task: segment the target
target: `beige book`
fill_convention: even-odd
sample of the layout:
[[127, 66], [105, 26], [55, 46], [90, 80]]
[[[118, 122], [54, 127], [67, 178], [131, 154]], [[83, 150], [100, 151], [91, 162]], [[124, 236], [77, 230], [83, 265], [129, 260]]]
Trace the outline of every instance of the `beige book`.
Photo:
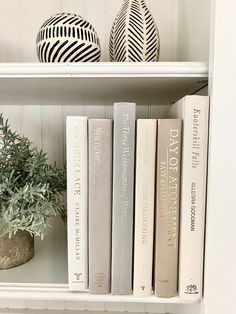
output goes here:
[[135, 296], [147, 296], [151, 295], [152, 289], [152, 277], [153, 255], [153, 236], [154, 214], [154, 201], [155, 179], [155, 169], [156, 147], [156, 129], [157, 123], [156, 119], [149, 119], [143, 120], [137, 120], [137, 144], [136, 157], [135, 206], [135, 224], [134, 247], [134, 279], [133, 288]]
[[181, 185], [181, 204], [180, 227], [180, 243], [179, 266], [179, 294], [182, 299], [189, 300], [198, 300], [202, 298], [203, 276], [204, 237], [205, 223], [206, 189], [208, 133], [209, 96], [186, 96], [172, 106], [170, 112], [171, 116], [183, 119], [183, 133], [182, 162]]
[[180, 173], [181, 151], [181, 125], [182, 123], [180, 119], [158, 119], [158, 126], [157, 149], [157, 165], [156, 188], [156, 218], [155, 251], [155, 271], [154, 290], [156, 295], [160, 297], [174, 297], [177, 293], [178, 256], [179, 210], [180, 188]]

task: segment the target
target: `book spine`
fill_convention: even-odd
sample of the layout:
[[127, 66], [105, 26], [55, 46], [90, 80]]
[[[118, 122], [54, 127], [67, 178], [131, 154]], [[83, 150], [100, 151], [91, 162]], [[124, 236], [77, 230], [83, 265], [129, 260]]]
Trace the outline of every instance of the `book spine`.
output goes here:
[[159, 297], [174, 297], [177, 293], [178, 256], [179, 226], [179, 211], [180, 189], [180, 174], [181, 152], [181, 119], [158, 119], [157, 160], [156, 194], [156, 223], [155, 246], [155, 264], [154, 287], [155, 294]]
[[87, 117], [67, 117], [66, 125], [67, 155], [67, 215], [68, 249], [68, 273], [69, 289], [77, 291], [81, 291], [87, 289], [88, 280], [87, 259], [88, 242], [87, 225]]
[[[206, 193], [207, 150], [208, 135], [209, 97], [205, 96], [186, 96], [183, 100], [176, 104], [178, 114], [182, 110], [183, 124], [182, 176], [181, 189], [181, 205], [180, 228], [180, 245], [179, 268], [179, 294], [182, 299], [187, 300], [198, 300], [202, 298], [203, 278], [203, 266], [204, 244]], [[181, 110], [177, 108], [181, 106]]]
[[111, 249], [111, 217], [112, 195], [112, 120], [104, 119], [91, 119], [89, 122], [89, 292], [96, 294], [106, 294], [110, 292], [110, 271]]
[[137, 120], [136, 163], [135, 199], [135, 218], [134, 253], [134, 268], [133, 277], [134, 279], [133, 288], [135, 296], [149, 296], [152, 292], [152, 277], [153, 255], [153, 241], [154, 219], [154, 201], [155, 179], [156, 144], [156, 135], [157, 123], [156, 119]]
[[125, 295], [131, 294], [132, 284], [133, 232], [133, 203], [134, 181], [134, 159], [135, 137], [135, 119], [136, 105], [133, 103], [114, 103], [114, 132], [113, 185], [113, 203], [112, 226], [112, 281], [111, 290], [112, 294]]

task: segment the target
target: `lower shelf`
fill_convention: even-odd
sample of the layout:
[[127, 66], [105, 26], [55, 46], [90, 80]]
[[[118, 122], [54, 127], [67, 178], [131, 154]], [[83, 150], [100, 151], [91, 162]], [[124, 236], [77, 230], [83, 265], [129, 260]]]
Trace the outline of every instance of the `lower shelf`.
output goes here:
[[[59, 313], [67, 313], [67, 310], [90, 311], [102, 312], [105, 311], [122, 312], [163, 313], [173, 313], [169, 309], [183, 306], [196, 308], [200, 306], [200, 302], [186, 302], [178, 297], [168, 298], [159, 298], [154, 296], [146, 297], [136, 297], [132, 295], [120, 296], [108, 294], [109, 295], [94, 295], [87, 292], [75, 292], [69, 291], [67, 283], [67, 261], [66, 232], [65, 227], [60, 219], [56, 218], [50, 223], [54, 227], [48, 231], [48, 236], [44, 241], [36, 240], [36, 250], [34, 258], [24, 265], [7, 270], [0, 270], [0, 313], [7, 313], [7, 311], [2, 312], [1, 309], [10, 309], [23, 310], [23, 314], [27, 310], [36, 310], [55, 310]], [[11, 311], [8, 313], [21, 313]]]
[[183, 300], [178, 297], [166, 298], [159, 298], [155, 296], [143, 297], [136, 297], [132, 295], [113, 295], [109, 294], [105, 295], [99, 295], [91, 294], [87, 292], [77, 292], [69, 291], [67, 285], [30, 285], [24, 284], [20, 285], [10, 284], [1, 284], [0, 289], [0, 299], [31, 300], [67, 301], [88, 302], [95, 302], [130, 303], [150, 303], [173, 304], [186, 304], [199, 303], [197, 302], [191, 302]]

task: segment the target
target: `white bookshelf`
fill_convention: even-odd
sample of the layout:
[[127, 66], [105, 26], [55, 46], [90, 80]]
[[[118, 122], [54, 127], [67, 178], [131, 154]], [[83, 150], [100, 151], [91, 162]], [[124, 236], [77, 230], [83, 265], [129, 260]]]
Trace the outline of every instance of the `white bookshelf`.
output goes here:
[[[236, 107], [234, 103], [236, 46], [234, 42], [236, 3], [232, 0], [219, 1], [211, 0], [146, 0], [158, 24], [161, 36], [161, 51], [160, 62], [149, 64], [113, 64], [108, 61], [108, 41], [111, 24], [123, 0], [99, 0], [99, 4], [94, 0], [10, 0], [0, 0], [1, 17], [0, 22], [0, 111], [10, 120], [12, 127], [30, 137], [33, 142], [47, 151], [51, 161], [57, 160], [58, 164], [65, 163], [65, 115], [87, 115], [91, 117], [112, 117], [112, 102], [124, 100], [137, 102], [137, 118], [163, 117], [169, 105], [186, 94], [195, 93], [207, 84], [208, 76], [210, 83], [211, 109], [210, 145], [208, 175], [208, 194], [205, 263], [205, 275], [204, 298], [200, 303], [187, 303], [178, 298], [160, 299], [153, 296], [146, 298], [136, 298], [132, 296], [92, 295], [88, 293], [74, 293], [69, 291], [67, 285], [67, 259], [65, 226], [59, 220], [55, 220], [46, 240], [36, 240], [35, 257], [29, 262], [17, 268], [0, 272], [0, 313], [44, 313], [48, 312], [67, 313], [71, 311], [120, 312], [171, 314], [210, 314], [235, 313], [234, 301], [236, 292], [234, 284], [236, 258], [234, 240], [236, 236], [235, 232], [236, 208], [234, 183], [236, 154], [235, 145], [235, 125]], [[102, 50], [102, 62], [97, 64], [39, 64], [36, 57], [35, 40], [37, 31], [44, 20], [58, 11], [78, 12], [92, 22], [100, 35]], [[210, 60], [210, 69], [208, 72], [208, 60]], [[209, 54], [209, 42], [211, 47]]]
[[153, 78], [181, 78], [185, 77], [198, 79], [201, 78], [208, 78], [208, 64], [203, 62], [168, 62], [148, 63], [144, 62], [136, 63], [122, 63], [101, 62], [97, 63], [71, 63], [63, 64], [61, 63], [51, 64], [46, 63], [42, 64], [38, 63], [0, 63], [0, 78], [47, 78], [115, 78], [119, 77], [126, 78], [132, 78], [137, 77], [144, 78], [148, 77]]

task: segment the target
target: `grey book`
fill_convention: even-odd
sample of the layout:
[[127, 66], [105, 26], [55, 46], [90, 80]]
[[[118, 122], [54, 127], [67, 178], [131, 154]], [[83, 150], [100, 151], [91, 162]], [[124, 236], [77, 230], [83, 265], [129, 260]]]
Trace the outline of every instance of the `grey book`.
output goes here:
[[112, 294], [123, 295], [131, 294], [132, 288], [132, 280], [133, 236], [134, 186], [134, 160], [135, 138], [135, 125], [136, 107], [135, 103], [115, 103], [114, 106], [114, 153], [113, 162], [113, 205], [112, 228], [112, 285], [111, 290]]
[[177, 293], [178, 258], [179, 222], [180, 186], [181, 149], [181, 127], [182, 123], [180, 119], [158, 119], [157, 155], [156, 198], [156, 218], [155, 251], [155, 275], [154, 290], [156, 295], [160, 297], [174, 297]]
[[111, 272], [110, 274], [111, 264], [111, 218], [112, 196], [112, 120], [108, 119], [91, 119], [89, 122], [89, 292], [96, 294], [106, 294], [110, 292]]

